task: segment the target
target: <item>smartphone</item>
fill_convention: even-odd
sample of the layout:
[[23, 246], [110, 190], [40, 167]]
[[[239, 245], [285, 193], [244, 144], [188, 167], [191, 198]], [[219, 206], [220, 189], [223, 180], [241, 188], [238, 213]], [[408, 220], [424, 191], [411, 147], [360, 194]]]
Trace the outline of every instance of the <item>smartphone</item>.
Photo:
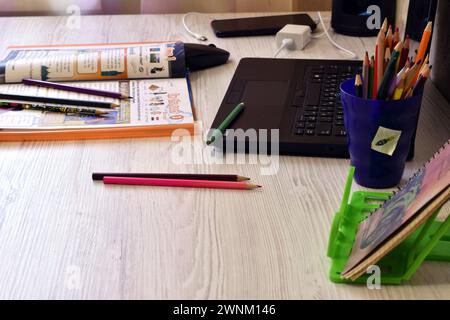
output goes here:
[[287, 24], [291, 24], [306, 25], [310, 27], [313, 32], [316, 27], [316, 23], [312, 20], [310, 16], [306, 14], [291, 14], [289, 15], [283, 15], [269, 16], [245, 18], [229, 19], [213, 20], [211, 23], [213, 30], [217, 37], [230, 37], [245, 36], [268, 35], [274, 35]]

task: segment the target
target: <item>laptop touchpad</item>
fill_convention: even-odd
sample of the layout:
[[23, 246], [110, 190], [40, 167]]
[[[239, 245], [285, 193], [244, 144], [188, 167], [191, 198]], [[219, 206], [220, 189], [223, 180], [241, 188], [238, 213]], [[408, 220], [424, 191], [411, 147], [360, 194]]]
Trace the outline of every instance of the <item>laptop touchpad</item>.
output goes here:
[[252, 80], [246, 82], [244, 91], [241, 97], [241, 101], [245, 103], [245, 112], [239, 117], [235, 127], [239, 127], [244, 129], [249, 128], [265, 128], [269, 129], [274, 128], [278, 128], [283, 114], [288, 88], [288, 81], [250, 81]]

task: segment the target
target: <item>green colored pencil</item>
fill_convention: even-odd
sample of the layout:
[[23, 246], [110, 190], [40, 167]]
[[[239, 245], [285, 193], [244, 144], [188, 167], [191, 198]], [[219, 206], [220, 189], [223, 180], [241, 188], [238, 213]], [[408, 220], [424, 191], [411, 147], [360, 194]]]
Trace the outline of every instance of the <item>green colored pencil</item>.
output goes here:
[[234, 119], [241, 113], [244, 108], [244, 104], [245, 103], [241, 102], [233, 109], [218, 127], [218, 128], [213, 131], [212, 135], [208, 138], [207, 143], [207, 145], [209, 145], [215, 141], [218, 137], [222, 135], [229, 126]]
[[397, 61], [400, 55], [400, 51], [402, 50], [402, 42], [399, 42], [396, 46], [392, 54], [383, 76], [382, 80], [377, 93], [377, 99], [386, 99], [388, 92], [391, 80], [395, 73], [395, 72]]

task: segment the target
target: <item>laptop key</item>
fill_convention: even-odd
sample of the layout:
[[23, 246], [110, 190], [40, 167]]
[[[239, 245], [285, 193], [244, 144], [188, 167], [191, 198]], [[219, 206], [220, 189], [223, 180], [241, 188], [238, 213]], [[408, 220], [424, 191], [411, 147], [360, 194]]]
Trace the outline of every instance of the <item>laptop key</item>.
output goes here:
[[329, 136], [331, 133], [331, 124], [329, 123], [319, 123], [316, 128], [316, 131], [318, 135], [325, 135]]
[[331, 112], [321, 112], [319, 113], [320, 117], [332, 117], [333, 115], [333, 113]]
[[309, 129], [314, 129], [315, 127], [315, 123], [314, 123], [308, 122], [310, 123], [306, 123], [306, 128]]
[[342, 126], [335, 126], [333, 130], [335, 136], [346, 136], [346, 131], [344, 127]]
[[307, 87], [307, 92], [305, 100], [305, 106], [318, 105], [320, 101], [320, 97], [321, 89], [322, 85], [318, 83], [309, 83]]
[[297, 129], [295, 132], [296, 135], [303, 135], [304, 133], [304, 129]]
[[306, 135], [314, 135], [314, 130], [310, 129], [306, 130], [305, 131]]
[[332, 117], [320, 117], [319, 120], [319, 122], [325, 122], [330, 123], [334, 120], [333, 119]]

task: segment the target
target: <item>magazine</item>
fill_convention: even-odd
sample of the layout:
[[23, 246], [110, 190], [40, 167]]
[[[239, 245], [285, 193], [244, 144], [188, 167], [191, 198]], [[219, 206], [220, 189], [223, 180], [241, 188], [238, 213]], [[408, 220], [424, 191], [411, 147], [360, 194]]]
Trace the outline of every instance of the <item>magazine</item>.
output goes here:
[[27, 78], [54, 82], [61, 81], [115, 80], [126, 79], [153, 78], [177, 78], [186, 76], [184, 43], [178, 42], [169, 42], [167, 43], [143, 43], [109, 44], [69, 45], [45, 46], [15, 46], [9, 47], [5, 58], [0, 61], [0, 83], [18, 83]]

